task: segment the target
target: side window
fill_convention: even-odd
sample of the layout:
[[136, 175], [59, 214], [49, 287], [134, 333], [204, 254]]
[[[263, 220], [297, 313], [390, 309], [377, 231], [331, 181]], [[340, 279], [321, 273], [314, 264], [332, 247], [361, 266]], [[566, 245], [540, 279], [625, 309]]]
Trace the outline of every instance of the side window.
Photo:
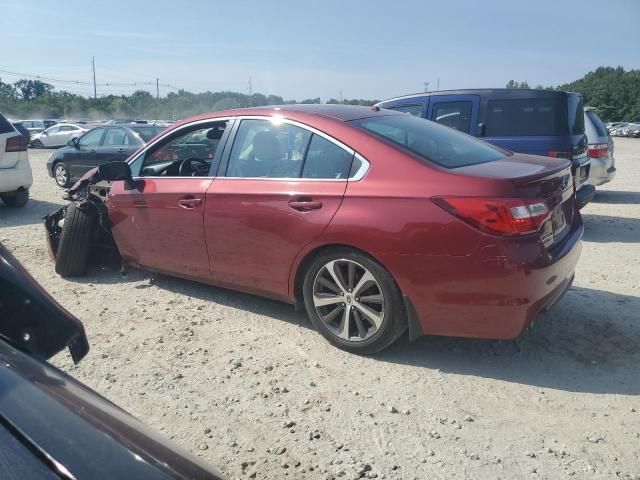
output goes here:
[[47, 134], [51, 134], [58, 133], [60, 131], [60, 127], [51, 127], [45, 130]]
[[415, 104], [411, 105], [401, 105], [388, 107], [389, 109], [394, 110], [399, 112], [408, 113], [412, 115], [420, 117], [422, 116], [423, 106], [419, 104]]
[[472, 103], [467, 101], [457, 101], [455, 102], [441, 102], [434, 104], [431, 116], [431, 120], [466, 133], [470, 131]]
[[122, 146], [124, 142], [126, 136], [125, 131], [119, 128], [109, 128], [106, 134], [103, 142], [103, 146]]
[[208, 176], [215, 158], [217, 150], [228, 123], [227, 121], [220, 121], [203, 126], [199, 126], [182, 132], [176, 136], [171, 136], [164, 142], [156, 145], [145, 154], [140, 171], [140, 176]]
[[332, 142], [318, 135], [313, 134], [306, 156], [302, 173], [302, 178], [329, 179], [347, 179], [351, 166], [353, 155]]
[[227, 177], [254, 178], [299, 178], [302, 167], [302, 162], [312, 134], [303, 128], [284, 123], [279, 124], [268, 120], [242, 120], [233, 144], [226, 173]]
[[96, 147], [100, 145], [100, 142], [104, 133], [104, 129], [96, 129], [89, 132], [80, 138], [79, 143], [80, 147]]

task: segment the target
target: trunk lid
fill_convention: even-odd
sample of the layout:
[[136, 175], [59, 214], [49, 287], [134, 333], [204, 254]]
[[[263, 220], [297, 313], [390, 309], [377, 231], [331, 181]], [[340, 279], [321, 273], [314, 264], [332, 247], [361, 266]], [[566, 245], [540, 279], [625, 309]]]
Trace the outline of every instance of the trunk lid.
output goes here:
[[523, 154], [514, 154], [498, 161], [459, 168], [457, 172], [469, 175], [507, 181], [513, 186], [514, 196], [519, 198], [544, 200], [549, 210], [549, 215], [538, 231], [542, 242], [546, 247], [550, 247], [560, 242], [567, 234], [573, 221], [575, 205], [574, 184], [572, 182], [571, 161]]

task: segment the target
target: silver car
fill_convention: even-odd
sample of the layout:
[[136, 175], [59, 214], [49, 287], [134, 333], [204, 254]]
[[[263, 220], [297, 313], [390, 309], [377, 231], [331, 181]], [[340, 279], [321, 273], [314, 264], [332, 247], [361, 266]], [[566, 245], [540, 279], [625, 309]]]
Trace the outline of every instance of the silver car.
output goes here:
[[61, 123], [50, 127], [38, 134], [32, 135], [31, 140], [31, 146], [35, 148], [51, 148], [65, 146], [73, 138], [78, 138], [88, 130], [75, 124]]
[[614, 178], [616, 173], [615, 162], [613, 155], [614, 147], [613, 142], [605, 126], [592, 107], [584, 107], [585, 130], [588, 140], [588, 155], [591, 161], [588, 181], [591, 185], [598, 186], [608, 182]]

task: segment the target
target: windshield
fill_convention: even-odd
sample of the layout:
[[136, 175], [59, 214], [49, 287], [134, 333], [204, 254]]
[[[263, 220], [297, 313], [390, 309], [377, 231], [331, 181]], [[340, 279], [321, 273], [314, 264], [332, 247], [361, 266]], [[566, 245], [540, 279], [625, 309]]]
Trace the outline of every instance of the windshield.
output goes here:
[[475, 138], [445, 126], [407, 114], [371, 117], [350, 121], [357, 127], [375, 136], [391, 142], [429, 161], [446, 168], [455, 168], [494, 161], [506, 157], [505, 152]]
[[163, 130], [163, 128], [157, 127], [135, 127], [131, 129], [140, 136], [142, 140], [146, 143], [154, 137]]

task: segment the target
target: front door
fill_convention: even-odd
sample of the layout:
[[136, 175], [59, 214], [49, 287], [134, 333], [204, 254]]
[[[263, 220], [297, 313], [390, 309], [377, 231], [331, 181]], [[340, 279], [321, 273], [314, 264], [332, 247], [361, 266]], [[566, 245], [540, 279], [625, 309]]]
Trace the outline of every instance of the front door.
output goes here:
[[478, 124], [479, 96], [475, 95], [445, 95], [445, 96], [433, 95], [428, 107], [427, 119], [434, 121], [474, 136], [478, 136]]
[[205, 195], [212, 181], [220, 154], [217, 148], [225, 132], [226, 121], [184, 127], [158, 142], [133, 160], [131, 164], [135, 187], [128, 189], [123, 181], [114, 181], [107, 201], [114, 239], [124, 260], [129, 263], [161, 272], [194, 279], [210, 279], [209, 264], [203, 224], [203, 214], [205, 207]]
[[220, 175], [213, 181], [207, 191], [204, 224], [212, 276], [215, 283], [282, 298], [288, 297], [288, 282], [290, 270], [297, 255], [304, 247], [322, 234], [341, 204], [346, 187], [354, 152], [319, 133], [315, 133], [299, 125], [265, 119], [245, 119], [240, 122], [232, 144], [226, 148]]
[[105, 163], [116, 161], [122, 161], [126, 159], [127, 146], [125, 144], [127, 137], [127, 132], [122, 128], [116, 127], [112, 127], [107, 129], [107, 130], [101, 145], [97, 148], [96, 159], [98, 165]]

